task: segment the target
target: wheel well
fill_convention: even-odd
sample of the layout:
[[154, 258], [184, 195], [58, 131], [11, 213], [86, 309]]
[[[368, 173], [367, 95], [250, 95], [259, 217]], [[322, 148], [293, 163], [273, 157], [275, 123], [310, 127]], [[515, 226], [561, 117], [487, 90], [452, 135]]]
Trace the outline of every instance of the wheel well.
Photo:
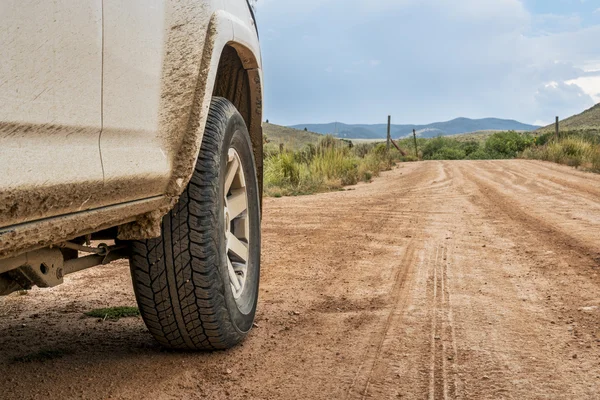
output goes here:
[[[255, 67], [256, 63], [251, 61], [251, 57], [247, 57], [245, 49], [227, 45], [222, 51], [213, 92], [213, 96], [217, 96], [225, 98], [232, 102], [244, 119], [248, 128], [252, 144], [257, 170], [259, 187], [262, 199], [263, 167], [263, 145], [262, 122], [262, 88], [258, 71]], [[244, 60], [239, 56], [243, 54]]]

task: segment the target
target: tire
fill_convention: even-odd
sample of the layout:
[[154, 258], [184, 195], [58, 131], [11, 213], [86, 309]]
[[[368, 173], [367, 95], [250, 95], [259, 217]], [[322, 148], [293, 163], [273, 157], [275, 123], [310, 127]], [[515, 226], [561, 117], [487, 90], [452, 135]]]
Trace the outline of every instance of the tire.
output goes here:
[[[161, 238], [132, 242], [130, 264], [134, 289], [141, 314], [149, 330], [159, 343], [166, 348], [188, 350], [211, 350], [228, 349], [241, 342], [252, 328], [257, 304], [260, 270], [260, 203], [255, 164], [249, 135], [244, 120], [234, 106], [226, 99], [215, 97], [212, 101], [200, 152], [192, 178], [175, 207], [163, 218]], [[246, 211], [234, 217], [243, 206], [243, 197], [240, 192], [246, 190]], [[244, 250], [240, 244], [247, 248], [246, 260], [244, 264]], [[231, 173], [236, 165], [241, 165], [235, 174]], [[226, 194], [224, 188], [227, 183], [231, 188]]]

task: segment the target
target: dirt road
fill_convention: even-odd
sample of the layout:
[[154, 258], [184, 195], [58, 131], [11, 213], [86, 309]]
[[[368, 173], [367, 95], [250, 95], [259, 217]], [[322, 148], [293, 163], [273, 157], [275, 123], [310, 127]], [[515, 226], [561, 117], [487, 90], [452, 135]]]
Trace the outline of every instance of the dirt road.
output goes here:
[[[81, 315], [94, 308], [135, 304], [126, 263], [120, 262], [76, 275], [59, 288], [0, 299], [0, 398], [181, 399], [211, 398], [282, 399], [600, 399], [600, 177], [547, 163], [523, 161], [486, 161], [482, 162], [430, 162], [405, 164], [370, 183], [359, 185], [348, 191], [296, 198], [269, 199], [265, 200], [263, 272], [257, 327], [243, 345], [231, 351], [211, 354], [186, 354], [161, 351], [138, 318], [99, 322]], [[29, 361], [19, 358], [41, 350], [55, 350], [56, 359]]]

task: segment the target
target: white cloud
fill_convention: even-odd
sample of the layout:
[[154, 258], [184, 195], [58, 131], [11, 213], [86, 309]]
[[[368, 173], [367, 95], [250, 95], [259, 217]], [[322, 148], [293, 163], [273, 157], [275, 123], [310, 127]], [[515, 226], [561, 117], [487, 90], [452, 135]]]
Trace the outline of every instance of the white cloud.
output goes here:
[[536, 105], [540, 112], [544, 112], [548, 115], [558, 115], [563, 118], [580, 112], [592, 106], [594, 103], [593, 99], [577, 84], [565, 82], [549, 82], [539, 88], [535, 95]]
[[[547, 121], [555, 114], [565, 115], [577, 112], [600, 100], [597, 79], [587, 79], [590, 71], [600, 70], [600, 25], [583, 27], [581, 19], [575, 15], [531, 14], [518, 0], [259, 0], [258, 26], [277, 31], [277, 41], [262, 42], [265, 61], [267, 88], [278, 95], [272, 101], [291, 121], [324, 119], [333, 114], [348, 121], [365, 122], [379, 120], [382, 107], [401, 110], [413, 122], [429, 122], [433, 119], [450, 119], [457, 116], [479, 117], [492, 115], [530, 121]], [[294, 105], [286, 97], [290, 85], [297, 85], [300, 95], [294, 97]], [[309, 117], [297, 116], [300, 108], [306, 108]], [[312, 40], [301, 40], [309, 34]], [[397, 96], [408, 92], [411, 96]], [[357, 75], [350, 79], [345, 74]]]
[[573, 84], [579, 87], [597, 103], [600, 103], [600, 76], [588, 76], [571, 80], [566, 82], [568, 84]]

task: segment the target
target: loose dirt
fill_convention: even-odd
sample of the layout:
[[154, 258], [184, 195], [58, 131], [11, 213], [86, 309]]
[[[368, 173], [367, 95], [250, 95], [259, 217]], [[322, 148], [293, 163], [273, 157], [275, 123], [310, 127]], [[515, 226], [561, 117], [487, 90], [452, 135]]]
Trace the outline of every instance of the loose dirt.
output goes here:
[[[487, 161], [479, 162], [431, 162], [404, 164], [374, 181], [345, 191], [297, 198], [265, 199], [263, 269], [257, 325], [244, 345], [227, 352], [194, 354], [163, 351], [152, 339], [139, 318], [99, 321], [82, 314], [96, 308], [135, 305], [126, 262], [119, 262], [72, 276], [63, 286], [0, 299], [0, 398], [85, 399], [369, 399], [592, 399], [600, 396], [600, 176], [578, 172], [570, 168], [532, 161]], [[53, 357], [26, 357], [42, 350]]]

